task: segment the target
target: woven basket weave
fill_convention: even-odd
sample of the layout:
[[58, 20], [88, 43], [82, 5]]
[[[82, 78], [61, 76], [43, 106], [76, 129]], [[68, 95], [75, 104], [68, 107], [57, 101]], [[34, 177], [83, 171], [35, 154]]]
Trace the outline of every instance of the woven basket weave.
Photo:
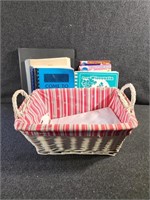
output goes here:
[[[29, 96], [25, 91], [21, 90], [16, 91], [13, 96], [12, 99], [15, 121], [14, 126], [16, 130], [21, 132], [29, 142], [31, 142], [35, 147], [38, 154], [47, 155], [81, 154], [88, 155], [115, 155], [120, 149], [125, 139], [138, 124], [134, 111], [134, 106], [136, 99], [136, 92], [134, 87], [131, 83], [124, 86], [120, 90], [116, 88], [87, 88], [55, 89], [36, 90]], [[77, 114], [106, 107], [110, 107], [121, 122], [118, 124], [87, 124], [83, 122], [83, 124], [40, 124], [39, 122], [41, 117], [46, 113], [50, 114], [51, 119], [56, 118]], [[23, 95], [26, 98], [18, 109], [17, 104], [17, 97], [19, 94]], [[131, 102], [126, 96], [123, 91], [129, 87], [131, 91]]]

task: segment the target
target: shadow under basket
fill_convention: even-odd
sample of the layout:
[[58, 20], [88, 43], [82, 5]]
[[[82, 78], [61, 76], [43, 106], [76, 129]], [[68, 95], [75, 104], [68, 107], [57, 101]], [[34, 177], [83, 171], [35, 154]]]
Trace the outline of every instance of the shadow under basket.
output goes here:
[[[31, 95], [28, 95], [25, 91], [21, 90], [16, 91], [13, 96], [12, 99], [15, 121], [14, 126], [16, 130], [21, 132], [30, 143], [35, 147], [38, 154], [45, 155], [63, 155], [67, 154], [102, 155], [110, 155], [114, 156], [120, 149], [126, 137], [131, 134], [132, 130], [138, 126], [138, 123], [134, 111], [134, 106], [136, 99], [136, 92], [134, 87], [131, 83], [124, 86], [120, 89], [114, 88], [92, 88], [48, 89], [38, 89], [33, 91]], [[51, 119], [65, 117], [104, 108], [110, 108], [119, 120], [119, 123], [107, 124], [109, 123], [101, 124], [95, 123], [91, 124], [84, 122], [80, 124], [40, 124], [41, 117], [47, 113], [49, 113]], [[19, 109], [17, 105], [17, 96], [20, 94], [26, 98], [24, 100]], [[128, 88], [131, 90], [131, 102], [127, 97], [123, 91]]]

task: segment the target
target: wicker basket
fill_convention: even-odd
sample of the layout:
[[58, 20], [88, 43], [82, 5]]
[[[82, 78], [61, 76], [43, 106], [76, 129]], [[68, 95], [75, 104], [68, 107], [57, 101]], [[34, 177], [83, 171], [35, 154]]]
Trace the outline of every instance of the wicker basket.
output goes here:
[[[38, 154], [47, 155], [81, 154], [88, 155], [115, 155], [120, 149], [124, 140], [132, 131], [138, 124], [134, 111], [134, 106], [136, 99], [136, 92], [134, 87], [131, 83], [124, 86], [120, 90], [116, 88], [87, 88], [55, 89], [36, 90], [29, 96], [24, 90], [19, 90], [15, 92], [12, 98], [15, 120], [14, 126], [16, 130], [21, 132], [29, 142], [31, 142], [35, 147]], [[119, 124], [43, 124], [39, 123], [41, 116], [48, 112], [52, 119], [71, 115], [90, 111], [107, 107], [111, 108], [120, 121]], [[20, 94], [26, 97], [20, 107], [17, 106], [17, 96]], [[129, 87], [131, 91], [131, 101], [129, 101], [123, 91]]]

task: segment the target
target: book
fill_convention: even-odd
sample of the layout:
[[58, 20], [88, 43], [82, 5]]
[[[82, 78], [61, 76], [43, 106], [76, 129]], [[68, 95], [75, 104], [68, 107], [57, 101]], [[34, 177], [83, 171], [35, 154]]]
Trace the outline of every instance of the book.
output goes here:
[[32, 67], [30, 67], [30, 75], [31, 81], [30, 79], [31, 87], [31, 92], [36, 89], [35, 86], [35, 81], [34, 68]]
[[62, 68], [60, 67], [67, 68], [71, 68], [71, 63], [70, 58], [66, 57], [61, 57], [63, 58], [55, 58], [39, 59], [26, 59], [25, 62], [25, 68], [27, 83], [28, 93], [30, 94], [34, 89], [33, 78], [34, 80], [33, 76], [34, 77], [33, 73], [34, 73], [32, 68], [37, 67], [38, 67], [38, 66], [42, 68], [51, 67], [57, 67]]
[[78, 69], [80, 70], [78, 71], [111, 71], [112, 66], [110, 60], [89, 60], [87, 61], [80, 61], [80, 64]]
[[111, 65], [111, 61], [109, 60], [88, 60], [86, 61], [80, 61], [80, 66], [91, 65]]
[[32, 75], [35, 77], [30, 80], [34, 80], [34, 88], [36, 89], [40, 88], [38, 89], [58, 88], [74, 88], [74, 69], [70, 68], [58, 68], [46, 67], [48, 68], [34, 67], [36, 68], [32, 68], [34, 72]]
[[116, 71], [106, 72], [90, 71], [76, 71], [75, 74], [75, 86], [76, 88], [80, 88], [97, 87], [118, 87], [119, 73]]
[[102, 65], [85, 65], [79, 66], [78, 70], [79, 68], [79, 71], [111, 71], [111, 65], [109, 64], [110, 65], [106, 65], [100, 64]]
[[29, 93], [28, 90], [26, 74], [25, 69], [25, 62], [23, 62], [27, 59], [35, 59], [50, 58], [67, 57], [69, 57], [71, 60], [71, 67], [74, 68], [75, 68], [75, 50], [73, 49], [62, 49], [64, 48], [57, 49], [39, 48], [18, 48], [19, 66], [20, 70], [21, 88], [27, 92], [28, 93]]
[[68, 57], [60, 57], [58, 58], [52, 58], [36, 59], [27, 59], [25, 60], [25, 64], [27, 64], [31, 66], [45, 66], [43, 65], [48, 66], [56, 66], [69, 67], [70, 69], [71, 65], [71, 59]]

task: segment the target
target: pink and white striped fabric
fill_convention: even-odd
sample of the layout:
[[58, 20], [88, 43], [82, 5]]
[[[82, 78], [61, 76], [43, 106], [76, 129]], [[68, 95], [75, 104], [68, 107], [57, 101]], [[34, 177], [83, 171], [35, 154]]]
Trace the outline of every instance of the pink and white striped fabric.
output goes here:
[[[124, 106], [118, 94], [119, 89], [115, 88], [106, 88], [104, 89], [96, 87], [98, 88], [90, 88], [52, 89], [43, 89], [45, 90], [37, 89], [31, 94], [29, 99], [25, 99], [19, 109], [20, 111], [24, 110], [24, 113], [22, 117], [16, 117], [14, 126], [16, 130], [20, 131], [25, 134], [31, 136], [37, 135], [44, 136], [98, 136], [102, 137], [106, 135], [110, 136], [119, 135], [129, 135], [131, 132], [131, 130], [137, 127], [138, 123], [136, 118], [134, 112], [129, 112]], [[87, 124], [83, 122], [82, 124], [40, 124], [41, 117], [47, 113], [49, 113], [51, 119], [63, 117], [78, 114], [103, 108], [110, 107], [121, 122], [117, 124]], [[29, 100], [27, 108], [26, 105], [27, 101]]]

